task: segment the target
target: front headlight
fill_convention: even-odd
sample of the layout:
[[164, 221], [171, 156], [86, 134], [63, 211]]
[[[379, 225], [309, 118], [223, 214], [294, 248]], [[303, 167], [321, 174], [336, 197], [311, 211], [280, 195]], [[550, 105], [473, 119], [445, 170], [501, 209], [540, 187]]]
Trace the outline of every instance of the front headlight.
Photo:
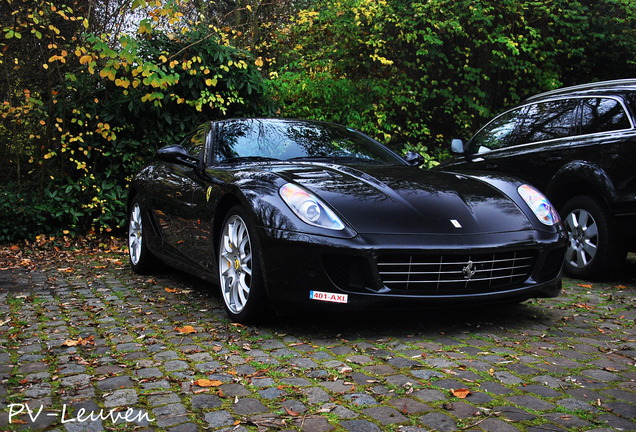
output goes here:
[[343, 230], [345, 226], [330, 208], [327, 207], [324, 203], [311, 193], [300, 187], [290, 183], [287, 183], [280, 188], [279, 193], [284, 201], [301, 220], [310, 225], [333, 230]]
[[533, 187], [524, 184], [518, 188], [518, 192], [523, 199], [525, 201], [541, 223], [550, 226], [557, 224], [560, 220], [558, 213], [552, 205], [544, 195]]

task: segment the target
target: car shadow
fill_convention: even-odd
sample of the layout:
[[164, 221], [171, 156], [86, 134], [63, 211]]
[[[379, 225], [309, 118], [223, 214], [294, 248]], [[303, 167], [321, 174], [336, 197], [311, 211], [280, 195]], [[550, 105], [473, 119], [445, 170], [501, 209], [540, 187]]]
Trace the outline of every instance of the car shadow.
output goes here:
[[[269, 314], [258, 322], [250, 326], [277, 334], [288, 334], [300, 338], [331, 338], [336, 337], [345, 339], [366, 338], [376, 338], [386, 334], [390, 337], [405, 337], [411, 334], [454, 334], [464, 332], [483, 332], [494, 331], [502, 328], [522, 330], [537, 327], [545, 328], [556, 319], [551, 310], [541, 305], [551, 299], [532, 302], [499, 304], [459, 305], [444, 307], [437, 306], [412, 309], [385, 309], [381, 308], [357, 311], [331, 311], [302, 308]], [[227, 320], [223, 310], [222, 300], [216, 285], [176, 270], [165, 272], [162, 276], [177, 285], [192, 290], [200, 300], [199, 308], [204, 304], [205, 308], [219, 314], [220, 320]]]
[[[595, 282], [607, 284], [619, 285], [623, 286], [627, 289], [636, 289], [636, 253], [629, 253], [626, 258], [625, 263], [621, 265], [613, 272], [598, 280], [577, 280], [580, 282], [588, 282], [595, 283]], [[565, 275], [563, 276], [567, 277], [569, 276]], [[573, 277], [572, 280], [576, 280]]]
[[617, 272], [609, 277], [607, 281], [625, 285], [631, 285], [631, 289], [636, 287], [636, 253], [630, 253], [627, 257], [625, 264], [619, 268]]
[[[416, 334], [421, 336], [460, 335], [470, 333], [486, 334], [504, 329], [521, 334], [529, 332], [538, 333], [549, 330], [562, 318], [562, 313], [559, 309], [559, 302], [552, 299], [539, 299], [519, 303], [439, 306], [414, 309], [380, 309], [340, 312], [299, 308], [295, 310], [269, 314], [251, 327], [277, 334], [285, 334], [299, 339], [336, 338], [346, 340], [388, 338], [401, 338]], [[216, 285], [175, 270], [167, 272], [163, 276], [181, 286], [186, 285], [195, 292], [202, 302], [207, 303], [207, 309], [215, 311], [221, 320], [227, 320], [223, 310], [222, 301]], [[636, 254], [630, 254], [623, 268], [604, 283], [630, 290], [636, 289]]]
[[367, 311], [345, 312], [329, 312], [305, 311], [301, 314], [283, 316], [264, 324], [271, 330], [308, 338], [323, 337], [331, 338], [336, 337], [348, 340], [365, 339], [383, 337], [403, 338], [412, 335], [451, 335], [471, 333], [486, 333], [504, 328], [511, 330], [517, 329], [521, 332], [535, 327], [546, 328], [554, 319], [550, 311], [536, 305], [522, 303], [518, 304], [465, 306], [426, 308], [403, 310], [388, 310], [376, 309]]

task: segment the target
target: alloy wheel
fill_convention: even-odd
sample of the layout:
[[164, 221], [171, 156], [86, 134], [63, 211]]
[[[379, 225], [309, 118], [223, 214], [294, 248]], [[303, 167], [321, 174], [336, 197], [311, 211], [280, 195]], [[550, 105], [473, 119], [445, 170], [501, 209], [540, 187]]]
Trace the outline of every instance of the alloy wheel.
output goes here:
[[252, 277], [252, 249], [247, 225], [239, 215], [232, 215], [226, 222], [222, 232], [222, 237], [220, 246], [219, 267], [221, 290], [225, 304], [231, 313], [238, 314], [242, 312], [249, 300]]
[[142, 250], [143, 232], [141, 212], [139, 203], [135, 202], [132, 207], [130, 215], [128, 238], [128, 244], [131, 263], [134, 265], [138, 264], [141, 258]]
[[564, 222], [568, 236], [569, 242], [566, 259], [572, 267], [580, 269], [586, 267], [593, 260], [597, 253], [599, 240], [597, 223], [592, 215], [587, 211], [583, 209], [573, 209], [567, 216]]

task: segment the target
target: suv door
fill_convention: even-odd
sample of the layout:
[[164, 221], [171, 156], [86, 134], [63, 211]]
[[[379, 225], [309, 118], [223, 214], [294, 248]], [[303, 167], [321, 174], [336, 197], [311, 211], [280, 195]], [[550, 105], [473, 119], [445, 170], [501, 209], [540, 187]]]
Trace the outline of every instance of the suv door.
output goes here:
[[[634, 213], [635, 172], [633, 165], [636, 142], [632, 122], [621, 99], [614, 97], [581, 97], [579, 131], [571, 143], [572, 161], [554, 181], [554, 193], [560, 185], [564, 190], [559, 192], [564, 203], [560, 210], [570, 242], [565, 262], [565, 268], [572, 275], [580, 277], [596, 277], [624, 262], [628, 236], [634, 231], [627, 216]], [[578, 184], [578, 188], [569, 189], [568, 184]]]
[[507, 112], [496, 118], [479, 131], [467, 144], [466, 155], [466, 163], [460, 169], [473, 170], [491, 170], [504, 173], [521, 178], [544, 191], [553, 175], [569, 157], [571, 138], [575, 131], [577, 104], [577, 99], [558, 99], [529, 104]]
[[586, 161], [594, 168], [600, 190], [595, 191], [605, 197], [612, 210], [619, 210], [614, 208], [614, 204], [621, 201], [621, 195], [628, 194], [633, 197], [635, 170], [633, 165], [636, 143], [632, 124], [621, 98], [609, 97], [587, 97], [581, 99], [580, 116], [580, 123], [577, 135], [572, 141], [571, 151], [572, 155], [571, 160]]

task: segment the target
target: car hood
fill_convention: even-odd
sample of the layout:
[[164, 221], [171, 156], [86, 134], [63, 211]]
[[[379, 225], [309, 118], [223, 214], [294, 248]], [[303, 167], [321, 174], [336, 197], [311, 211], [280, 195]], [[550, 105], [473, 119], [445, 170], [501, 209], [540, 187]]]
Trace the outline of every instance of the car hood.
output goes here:
[[533, 225], [523, 211], [504, 193], [486, 182], [463, 175], [441, 172], [431, 172], [407, 166], [368, 165], [344, 166], [332, 164], [295, 164], [291, 165], [274, 165], [269, 168], [287, 181], [299, 184], [311, 191], [327, 203], [359, 233], [388, 234], [466, 234], [516, 231], [532, 229]]

